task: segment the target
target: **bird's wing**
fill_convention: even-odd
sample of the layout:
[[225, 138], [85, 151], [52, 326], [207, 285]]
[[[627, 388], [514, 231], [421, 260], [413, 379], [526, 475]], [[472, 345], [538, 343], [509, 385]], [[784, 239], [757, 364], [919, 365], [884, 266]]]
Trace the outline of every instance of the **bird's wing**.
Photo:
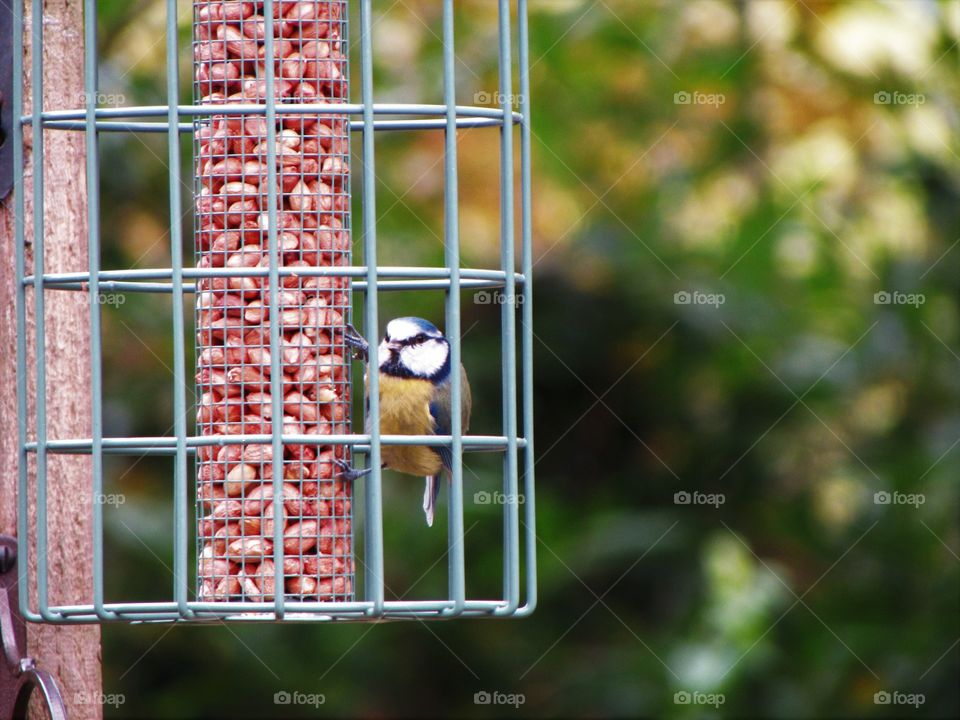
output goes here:
[[469, 428], [472, 403], [472, 395], [470, 386], [465, 369], [461, 364], [461, 376], [462, 398], [461, 410], [462, 426], [462, 432], [466, 433]]
[[[435, 398], [429, 405], [429, 410], [434, 422], [434, 434], [439, 435], [450, 434], [452, 422], [451, 417], [451, 381], [447, 379], [437, 387]], [[470, 387], [464, 370], [461, 365], [461, 429], [464, 434], [468, 430], [472, 400]], [[440, 455], [443, 466], [449, 470], [452, 468], [452, 449], [448, 447], [437, 447], [433, 449]]]
[[[438, 386], [435, 399], [429, 405], [429, 411], [434, 423], [434, 435], [443, 435], [450, 434], [451, 423], [450, 404], [450, 387], [448, 382]], [[449, 470], [452, 465], [452, 451], [450, 446], [431, 448], [440, 456], [443, 466]]]
[[369, 380], [369, 365], [364, 374], [365, 415], [365, 433], [370, 434], [372, 424], [370, 414]]

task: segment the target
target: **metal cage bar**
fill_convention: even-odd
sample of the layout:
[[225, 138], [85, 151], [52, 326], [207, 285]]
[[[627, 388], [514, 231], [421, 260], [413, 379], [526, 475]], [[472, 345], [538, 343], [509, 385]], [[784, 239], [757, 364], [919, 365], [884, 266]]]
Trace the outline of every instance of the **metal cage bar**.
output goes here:
[[[446, 292], [446, 331], [451, 343], [451, 407], [459, 409], [462, 403], [461, 358], [460, 290], [461, 286], [458, 207], [459, 208], [457, 155], [455, 47], [453, 0], [444, 0], [442, 21], [443, 29], [443, 89], [446, 108], [444, 163], [445, 175], [444, 183], [445, 213], [444, 245], [446, 265], [450, 275], [450, 285]], [[455, 604], [451, 614], [458, 615], [463, 612], [466, 600], [465, 577], [463, 483], [463, 450], [461, 413], [457, 410], [451, 413], [452, 465], [448, 511], [448, 583], [449, 593]]]
[[167, 0], [166, 59], [168, 125], [167, 132], [169, 178], [169, 203], [171, 250], [171, 277], [174, 384], [174, 429], [176, 440], [174, 467], [174, 594], [180, 616], [191, 619], [193, 611], [188, 608], [189, 580], [188, 562], [189, 500], [188, 490], [186, 405], [185, 378], [185, 349], [182, 217], [181, 189], [183, 185], [179, 133], [179, 74], [177, 0]]
[[[37, 514], [36, 527], [37, 542], [36, 547], [38, 563], [37, 584], [39, 615], [46, 621], [52, 621], [56, 616], [49, 611], [48, 596], [48, 579], [44, 560], [47, 555], [47, 477], [46, 444], [47, 440], [46, 397], [45, 316], [44, 294], [42, 288], [34, 287], [34, 300], [36, 369], [36, 416], [37, 430], [36, 477]], [[35, 274], [42, 274], [44, 266], [44, 162], [34, 163], [33, 194], [34, 199], [32, 232]], [[36, 48], [43, 48], [43, 23], [36, 20], [42, 17], [42, 1], [33, 0], [31, 12], [31, 103], [34, 109], [43, 107], [42, 52], [36, 52]], [[38, 116], [36, 112], [32, 124], [33, 152], [35, 157], [44, 158], [44, 140]], [[20, 497], [26, 499], [26, 488]]]
[[[533, 306], [532, 283], [523, 282], [521, 317], [523, 330], [520, 337], [522, 372], [521, 384], [524, 389], [523, 405], [523, 435], [525, 442], [521, 446], [524, 452], [524, 506], [526, 593], [526, 603], [515, 612], [517, 616], [529, 615], [535, 609], [537, 601], [536, 578], [537, 566], [535, 524], [534, 449], [533, 445], [534, 419], [532, 399], [533, 373]], [[527, 0], [518, 0], [518, 18], [520, 83], [521, 145], [521, 226], [522, 239], [521, 258], [521, 273], [524, 278], [531, 278], [533, 269], [532, 216], [532, 195], [529, 36]]]
[[[14, 111], [20, 120], [13, 133], [15, 163], [24, 168], [24, 126], [32, 129], [34, 155], [42, 158], [44, 131], [84, 131], [88, 193], [89, 252], [87, 272], [47, 273], [43, 260], [44, 234], [43, 163], [35, 165], [33, 187], [33, 273], [26, 268], [25, 179], [16, 172], [15, 195], [17, 244], [19, 456], [18, 530], [21, 559], [36, 551], [37, 575], [20, 584], [20, 605], [27, 620], [54, 623], [242, 620], [246, 621], [412, 619], [435, 617], [503, 617], [528, 615], [536, 606], [536, 551], [533, 462], [532, 267], [528, 0], [498, 0], [498, 106], [494, 108], [456, 104], [455, 2], [442, 0], [443, 103], [376, 104], [373, 80], [373, 0], [358, 0], [361, 103], [277, 102], [273, 0], [264, 0], [266, 97], [264, 103], [182, 104], [179, 99], [177, 0], [166, 0], [166, 106], [97, 108], [96, 0], [85, 0], [85, 96], [82, 109], [43, 110], [43, 53], [32, 52], [30, 85], [34, 107], [24, 115], [22, 87], [15, 83]], [[502, 289], [501, 324], [502, 424], [500, 435], [464, 435], [460, 415], [454, 411], [450, 435], [404, 436], [380, 434], [377, 373], [369, 373], [368, 431], [315, 436], [283, 433], [278, 352], [271, 356], [272, 418], [268, 433], [215, 438], [189, 434], [186, 419], [184, 297], [209, 277], [261, 277], [269, 287], [271, 312], [278, 312], [278, 288], [292, 273], [278, 262], [277, 123], [287, 117], [311, 115], [355, 117], [343, 125], [362, 135], [362, 265], [297, 268], [299, 276], [349, 279], [349, 291], [364, 293], [364, 332], [372, 347], [378, 342], [380, 291], [442, 290], [454, 369], [461, 363], [461, 291], [482, 288]], [[366, 456], [371, 472], [364, 482], [364, 578], [362, 599], [329, 601], [292, 600], [281, 591], [265, 602], [191, 600], [189, 459], [203, 447], [268, 442], [273, 449], [273, 489], [278, 497], [282, 491], [281, 452], [285, 444], [340, 447]], [[268, 268], [185, 268], [182, 250], [182, 172], [179, 148], [181, 135], [215, 116], [263, 116], [267, 131]], [[101, 291], [171, 294], [173, 311], [174, 432], [172, 437], [104, 437], [102, 419]], [[381, 448], [392, 444], [450, 447], [454, 458], [448, 509], [448, 597], [434, 600], [404, 601], [385, 599]], [[104, 598], [103, 535], [103, 455], [164, 455], [173, 458], [173, 583], [171, 599], [146, 602], [109, 602]], [[171, 268], [104, 270], [100, 267], [99, 182], [99, 136], [101, 132], [166, 133], [168, 144]], [[444, 132], [444, 267], [381, 267], [377, 266], [376, 133], [411, 130]], [[94, 580], [90, 603], [51, 606], [48, 595], [47, 456], [51, 454], [90, 454], [93, 460]], [[46, 419], [45, 292], [82, 291], [90, 297], [92, 434], [89, 438], [49, 438]], [[500, 269], [461, 268], [460, 259], [458, 129], [498, 127], [500, 136]], [[503, 595], [494, 599], [468, 599], [464, 550], [463, 453], [488, 450], [503, 453]], [[37, 389], [35, 428], [27, 414], [28, 345], [26, 340], [27, 292], [32, 292], [37, 331], [33, 348]], [[520, 269], [516, 269], [514, 139], [518, 127], [520, 154]], [[43, 47], [42, 0], [30, 0], [34, 21], [30, 29], [33, 48]], [[519, 63], [519, 110], [514, 111], [512, 14], [515, 10]], [[283, 567], [282, 525], [274, 523], [273, 561]], [[23, 33], [15, 32], [15, 74], [22, 75]], [[458, 372], [453, 372], [453, 407], [458, 407], [463, 390]], [[36, 540], [31, 544], [27, 517], [32, 506], [37, 511]], [[14, 3], [14, 27], [24, 28], [23, 3]], [[270, 323], [270, 347], [279, 346], [278, 323]], [[35, 470], [32, 498], [28, 462], [33, 455]], [[30, 601], [31, 580], [36, 582], [36, 606]], [[521, 572], [526, 581], [522, 598]]]
[[[19, 280], [26, 275], [25, 240], [25, 201], [24, 174], [16, 171], [25, 166], [23, 132], [24, 122], [13, 122], [14, 168], [14, 212], [16, 291], [15, 289], [17, 334], [16, 359], [17, 367], [16, 388], [18, 415], [18, 475], [17, 524], [18, 552], [24, 567], [29, 567], [28, 476], [28, 452], [26, 447], [28, 438], [27, 402], [26, 291], [27, 286]], [[14, 2], [13, 10], [13, 78], [23, 78], [24, 36], [24, 3]], [[38, 620], [35, 614], [29, 611], [29, 583], [21, 580], [18, 584], [18, 602], [22, 615], [32, 621]], [[14, 109], [15, 113], [23, 113], [23, 81], [16, 81], [12, 83]]]
[[[265, 27], [265, 52], [266, 106], [265, 111], [267, 130], [268, 229], [270, 327], [271, 367], [270, 385], [272, 406], [271, 429], [274, 498], [281, 498], [283, 494], [282, 449], [282, 403], [280, 353], [280, 328], [277, 319], [279, 311], [279, 287], [277, 207], [276, 128], [276, 111], [274, 15], [272, 3], [265, 3], [264, 13]], [[274, 568], [283, 569], [284, 549], [282, 539], [283, 528], [280, 522], [274, 522], [273, 548], [274, 552]], [[284, 592], [274, 592], [274, 611], [276, 618], [282, 620], [285, 613]]]
[[[292, 102], [283, 104], [275, 109], [277, 116], [312, 114], [323, 114], [364, 115], [371, 109], [373, 115], [420, 115], [446, 117], [448, 106], [444, 104], [414, 103], [318, 103]], [[213, 115], [266, 115], [265, 105], [246, 103], [212, 106], [203, 105], [178, 105], [178, 114], [183, 117], [205, 117]], [[153, 117], [167, 118], [169, 111], [167, 105], [105, 108], [96, 108], [96, 119]], [[505, 114], [502, 108], [461, 105], [455, 105], [457, 117], [492, 120], [494, 125], [500, 127]], [[52, 111], [41, 111], [40, 118], [44, 123], [60, 121], [80, 120], [84, 122], [77, 129], [86, 130], [86, 115], [84, 110], [56, 110]], [[522, 119], [520, 112], [507, 110], [506, 115], [512, 115], [517, 123]], [[20, 115], [21, 120], [31, 122], [33, 113], [29, 115]], [[352, 128], [358, 130], [363, 128], [362, 121]], [[192, 126], [183, 126], [182, 131], [192, 131]], [[123, 130], [123, 126], [115, 126], [119, 130]], [[412, 129], [428, 129], [418, 126]]]
[[[373, 121], [372, 0], [360, 0], [361, 91], [364, 129], [362, 139], [363, 186], [362, 191], [363, 213], [363, 247], [366, 269], [367, 291], [365, 295], [365, 328], [368, 347], [375, 348], [378, 341], [379, 313], [376, 270], [377, 264], [375, 146], [374, 133], [369, 131]], [[377, 373], [369, 372], [367, 380], [367, 415], [364, 421], [369, 425], [370, 439], [368, 466], [371, 470], [365, 488], [365, 549], [364, 556], [366, 597], [372, 604], [369, 615], [382, 618], [385, 608], [382, 515], [382, 492], [379, 378]]]
[[[90, 279], [88, 296], [91, 339], [91, 398], [93, 482], [91, 504], [93, 515], [93, 590], [94, 608], [98, 618], [102, 620], [112, 619], [104, 609], [103, 504], [98, 500], [103, 496], [102, 409], [102, 357], [101, 306], [99, 302], [100, 238], [99, 175], [99, 144], [98, 131], [85, 133], [85, 152], [87, 189], [88, 259]], [[98, 72], [96, 52], [97, 40], [97, 9], [95, 0], [84, 0], [84, 99], [86, 122], [90, 125], [95, 119], [96, 101], [98, 90]]]
[[504, 300], [501, 304], [501, 320], [503, 411], [504, 434], [509, 439], [504, 461], [504, 593], [509, 603], [497, 613], [511, 616], [519, 605], [519, 512], [517, 452], [516, 343], [516, 288], [513, 275], [515, 258], [514, 233], [514, 180], [511, 39], [509, 0], [499, 0], [499, 97], [505, 123], [501, 129], [501, 269], [505, 273]]

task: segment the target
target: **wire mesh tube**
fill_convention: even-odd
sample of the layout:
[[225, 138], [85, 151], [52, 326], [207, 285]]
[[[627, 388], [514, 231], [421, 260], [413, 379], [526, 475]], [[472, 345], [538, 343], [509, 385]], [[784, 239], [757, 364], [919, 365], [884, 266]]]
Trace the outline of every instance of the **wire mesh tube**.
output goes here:
[[[216, 114], [195, 121], [196, 197], [195, 244], [198, 269], [233, 268], [228, 277], [200, 277], [197, 287], [197, 427], [199, 435], [219, 437], [221, 444], [200, 447], [197, 454], [198, 562], [197, 583], [199, 600], [310, 600], [351, 601], [353, 594], [351, 487], [338, 479], [334, 460], [345, 446], [322, 445], [322, 435], [349, 433], [350, 405], [349, 364], [342, 336], [350, 304], [348, 277], [302, 273], [305, 268], [350, 266], [349, 125], [347, 116], [284, 113], [285, 103], [347, 102], [348, 94], [346, 0], [252, 2], [194, 0], [194, 100], [199, 105], [263, 104], [263, 114]], [[318, 435], [316, 444], [282, 443], [281, 435]], [[249, 434], [270, 436], [271, 442], [242, 442]]]

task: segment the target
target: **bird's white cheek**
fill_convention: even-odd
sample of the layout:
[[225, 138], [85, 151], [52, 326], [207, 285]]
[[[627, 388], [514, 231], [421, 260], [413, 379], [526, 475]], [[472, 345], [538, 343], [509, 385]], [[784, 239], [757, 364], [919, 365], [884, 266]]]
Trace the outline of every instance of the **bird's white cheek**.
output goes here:
[[444, 365], [447, 355], [447, 350], [443, 345], [435, 341], [430, 341], [417, 345], [404, 348], [400, 355], [402, 364], [414, 374], [420, 377], [430, 377]]
[[391, 353], [390, 349], [384, 341], [378, 346], [378, 365], [382, 365], [390, 359]]

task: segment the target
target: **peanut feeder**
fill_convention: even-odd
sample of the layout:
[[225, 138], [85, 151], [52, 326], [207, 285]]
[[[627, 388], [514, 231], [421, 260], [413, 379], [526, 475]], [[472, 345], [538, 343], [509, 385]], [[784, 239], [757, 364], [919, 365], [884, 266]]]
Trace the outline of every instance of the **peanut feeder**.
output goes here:
[[[194, 1], [194, 96], [201, 106], [256, 105], [258, 112], [224, 112], [199, 119], [195, 125], [196, 203], [195, 248], [198, 268], [212, 272], [197, 282], [197, 433], [218, 443], [199, 447], [197, 457], [198, 599], [271, 601], [279, 591], [296, 600], [352, 600], [351, 487], [336, 478], [335, 447], [317, 442], [283, 442], [279, 465], [270, 436], [276, 422], [285, 436], [320, 436], [348, 433], [350, 392], [343, 328], [349, 309], [349, 279], [310, 270], [350, 265], [349, 190], [349, 126], [345, 115], [284, 111], [291, 104], [347, 102], [346, 4], [341, 0], [275, 1], [272, 24], [264, 16], [264, 2]], [[272, 25], [273, 122], [267, 109], [269, 86], [267, 33]], [[276, 219], [276, 286], [271, 293], [270, 218]], [[276, 567], [276, 526], [281, 526], [283, 567]], [[274, 479], [278, 467], [282, 472], [282, 492], [277, 496]], [[274, 324], [278, 343], [270, 343]], [[236, 440], [261, 435], [255, 442]]]

